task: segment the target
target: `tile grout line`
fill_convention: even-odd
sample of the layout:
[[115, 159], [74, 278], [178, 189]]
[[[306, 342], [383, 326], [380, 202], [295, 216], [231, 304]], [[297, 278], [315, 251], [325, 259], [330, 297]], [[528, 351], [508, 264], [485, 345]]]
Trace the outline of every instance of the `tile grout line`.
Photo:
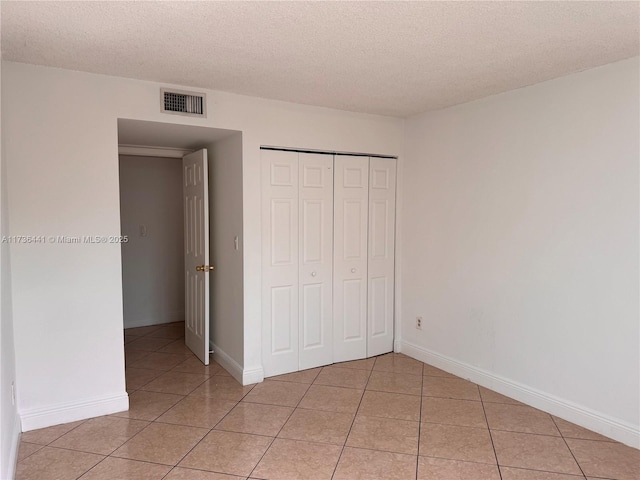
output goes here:
[[375, 360], [371, 368], [367, 377], [367, 381], [364, 386], [360, 400], [356, 409], [348, 432], [345, 438], [344, 444], [343, 444], [331, 477], [332, 480], [335, 476], [350, 435], [358, 413], [365, 395], [367, 388], [375, 367], [376, 362], [377, 364], [378, 357], [375, 357]]
[[[184, 401], [189, 395], [181, 395], [184, 397], [174, 404], [170, 406], [165, 410], [153, 419], [149, 421], [149, 424], [142, 429], [137, 433], [113, 451], [108, 457], [119, 458], [125, 458], [123, 457], [117, 457], [113, 456], [113, 453], [130, 441], [149, 427], [153, 424], [171, 425], [175, 425], [193, 428], [190, 426], [175, 424], [168, 424], [157, 420], [166, 413], [177, 405]], [[162, 478], [165, 478], [205, 437], [209, 434], [212, 429], [210, 429], [187, 453], [178, 460], [176, 464], [172, 466], [167, 474]], [[214, 375], [211, 375], [199, 385], [190, 392], [191, 393], [200, 386], [210, 379]], [[165, 370], [163, 374], [159, 375], [160, 376], [170, 371], [180, 365], [179, 364], [172, 367], [168, 370]], [[155, 331], [155, 330], [146, 334], [149, 335]], [[164, 392], [150, 392], [153, 393], [166, 393]], [[186, 362], [189, 359], [185, 359]], [[196, 428], [202, 428], [201, 426]], [[153, 462], [147, 462], [150, 463], [155, 463]], [[157, 351], [154, 353], [158, 353]]]
[[[298, 407], [302, 400], [309, 390], [313, 382], [307, 385], [305, 391], [296, 404], [287, 418], [283, 423], [281, 427], [276, 434], [272, 439], [270, 443], [267, 447], [264, 452], [247, 477], [248, 478], [252, 477], [253, 473], [264, 458], [285, 426]], [[313, 381], [316, 379], [320, 372], [316, 376]], [[250, 402], [244, 402], [247, 403], [252, 403]]]
[[499, 462], [491, 429], [488, 420], [485, 407], [483, 398], [478, 385], [476, 385], [480, 399], [480, 402], [482, 406], [483, 413], [489, 434], [494, 455], [496, 462], [496, 466], [500, 480], [502, 480], [502, 473]]
[[422, 428], [422, 410], [423, 404], [424, 382], [424, 363], [421, 361], [422, 365], [421, 386], [420, 391], [421, 395], [420, 396], [420, 405], [418, 423], [418, 442], [416, 456], [416, 472], [415, 479], [418, 480], [419, 470], [420, 449], [420, 445]]
[[549, 415], [552, 421], [559, 433], [563, 441], [575, 462], [582, 474], [583, 478], [587, 478], [585, 473], [582, 468], [582, 467], [576, 458], [568, 443], [564, 437], [561, 430], [559, 429], [555, 420], [553, 417], [553, 415]]
[[[236, 407], [253, 389], [255, 386], [254, 384], [247, 392], [243, 394], [241, 398], [236, 403], [218, 422], [216, 422], [214, 426], [208, 429], [207, 433], [188, 450], [176, 463], [172, 468], [173, 469], [179, 466], [180, 462], [182, 462], [203, 440], [230, 414]], [[154, 420], [154, 424], [162, 415], [175, 406], [175, 405], [169, 408], [169, 409], [159, 416]], [[208, 380], [205, 380], [204, 384]], [[162, 422], [156, 422], [159, 423], [164, 423]], [[202, 427], [196, 427], [199, 428], [204, 428]], [[187, 395], [185, 398], [189, 397]], [[179, 403], [185, 399], [178, 402]]]

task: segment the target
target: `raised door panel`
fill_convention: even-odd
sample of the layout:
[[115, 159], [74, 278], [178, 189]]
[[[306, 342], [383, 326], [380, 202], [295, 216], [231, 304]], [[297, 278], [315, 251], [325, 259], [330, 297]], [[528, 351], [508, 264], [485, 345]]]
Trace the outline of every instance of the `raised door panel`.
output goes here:
[[332, 363], [332, 341], [333, 317], [332, 313], [333, 249], [333, 155], [300, 153], [299, 158], [299, 281], [300, 294], [299, 313], [300, 322], [299, 339], [299, 370]]
[[347, 361], [365, 357], [367, 353], [367, 304], [368, 278], [367, 274], [368, 264], [368, 221], [369, 158], [354, 156], [335, 156], [334, 199], [334, 299], [333, 303], [334, 321], [334, 362]]
[[298, 370], [299, 334], [299, 274], [298, 267], [299, 250], [298, 157], [298, 153], [266, 150], [261, 150], [262, 214], [262, 357], [265, 376], [271, 376]]
[[368, 252], [368, 327], [367, 356], [369, 357], [393, 351], [394, 327], [394, 294], [395, 284], [394, 280], [395, 260], [395, 212], [396, 190], [396, 159], [378, 158], [371, 157], [370, 162], [370, 170]]
[[182, 161], [183, 173], [183, 191], [185, 254], [185, 344], [206, 366], [209, 362], [209, 290], [208, 285], [210, 273], [196, 270], [199, 265], [207, 265], [209, 260], [209, 234], [207, 158], [207, 150], [203, 149], [185, 156]]

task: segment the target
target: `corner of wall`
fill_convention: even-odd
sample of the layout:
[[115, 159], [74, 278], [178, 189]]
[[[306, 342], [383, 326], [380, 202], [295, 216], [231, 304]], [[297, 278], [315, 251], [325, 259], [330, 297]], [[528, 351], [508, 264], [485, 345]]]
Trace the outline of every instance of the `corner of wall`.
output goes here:
[[[16, 380], [12, 306], [11, 295], [10, 252], [8, 243], [3, 243], [0, 247], [0, 389], [0, 478], [9, 479], [14, 477], [21, 429], [21, 424], [15, 403], [15, 384]], [[9, 234], [7, 195], [6, 166], [2, 133], [1, 92], [0, 94], [0, 235], [4, 236]], [[2, 60], [0, 54], [0, 80]]]

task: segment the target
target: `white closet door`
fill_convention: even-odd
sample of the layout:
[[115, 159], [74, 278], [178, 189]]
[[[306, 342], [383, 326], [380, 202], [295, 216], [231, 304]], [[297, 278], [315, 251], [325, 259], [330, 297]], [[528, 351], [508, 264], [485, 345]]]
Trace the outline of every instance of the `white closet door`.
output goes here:
[[299, 342], [299, 369], [302, 370], [332, 363], [332, 310], [333, 240], [333, 155], [299, 153], [299, 160], [299, 317], [300, 321]]
[[368, 292], [368, 328], [367, 357], [383, 354], [393, 350], [394, 326], [395, 212], [396, 184], [396, 159], [380, 158], [371, 157], [369, 165], [369, 205]]
[[368, 258], [368, 203], [369, 157], [345, 156], [335, 155], [334, 201], [334, 344], [334, 363], [367, 357], [367, 298], [368, 278], [367, 274]]
[[298, 370], [299, 318], [299, 294], [298, 267], [299, 263], [298, 234], [299, 209], [298, 200], [298, 153], [278, 151], [262, 150], [262, 307], [262, 354], [265, 377]]

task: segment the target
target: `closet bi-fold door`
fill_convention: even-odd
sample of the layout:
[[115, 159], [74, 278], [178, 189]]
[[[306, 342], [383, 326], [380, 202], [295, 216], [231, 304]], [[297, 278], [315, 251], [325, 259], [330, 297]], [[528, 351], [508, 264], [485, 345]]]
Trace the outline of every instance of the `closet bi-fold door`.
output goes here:
[[368, 212], [369, 216], [368, 237], [368, 295], [367, 358], [393, 351], [394, 327], [394, 308], [395, 230], [396, 170], [396, 159], [370, 157], [369, 169], [369, 205]]
[[263, 240], [262, 263], [262, 353], [265, 376], [272, 376], [332, 363], [332, 340], [333, 188], [333, 156], [282, 151], [262, 150], [262, 236]]
[[299, 198], [298, 192], [299, 178], [298, 153], [278, 151], [262, 150], [261, 154], [262, 168], [262, 337], [262, 354], [265, 377], [298, 370], [299, 342]]
[[367, 346], [368, 228], [369, 157], [335, 155], [334, 197], [334, 299], [333, 303], [334, 327], [334, 363], [367, 357]]
[[332, 363], [332, 333], [333, 221], [333, 155], [300, 153], [299, 158], [299, 335], [299, 369], [302, 370]]

